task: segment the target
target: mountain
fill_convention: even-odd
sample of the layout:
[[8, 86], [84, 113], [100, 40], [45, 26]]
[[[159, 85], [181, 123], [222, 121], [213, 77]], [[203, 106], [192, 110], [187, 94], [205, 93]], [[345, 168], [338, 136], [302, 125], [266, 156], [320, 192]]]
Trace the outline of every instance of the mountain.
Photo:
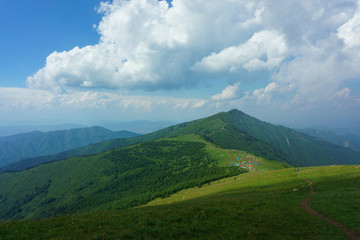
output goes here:
[[[49, 155], [50, 162], [19, 171], [4, 172], [0, 174], [0, 235], [6, 239], [91, 238], [151, 239], [161, 238], [228, 239], [242, 238], [267, 239], [278, 239], [285, 236], [290, 239], [297, 239], [300, 233], [307, 238], [326, 239], [333, 237], [343, 239], [342, 233], [324, 221], [320, 221], [302, 209], [299, 202], [309, 199], [310, 190], [305, 184], [313, 182], [315, 191], [311, 205], [327, 216], [357, 231], [359, 216], [358, 205], [359, 166], [337, 166], [301, 168], [300, 172], [294, 172], [290, 165], [308, 165], [359, 162], [359, 153], [286, 128], [260, 121], [237, 110], [231, 110], [202, 119], [180, 124], [147, 135], [101, 142], [55, 155], [68, 157], [54, 161]], [[157, 206], [133, 208], [148, 203]], [[13, 222], [18, 219], [29, 220]]]
[[29, 125], [9, 126], [0, 126], [0, 137], [2, 137], [31, 132], [38, 131], [46, 132], [51, 131], [65, 130], [68, 129], [81, 128], [85, 127], [84, 125], [76, 124], [62, 124], [58, 125]]
[[165, 128], [176, 124], [174, 122], [156, 121], [140, 120], [136, 120], [138, 121], [122, 122], [105, 121], [99, 122], [99, 124], [98, 125], [114, 131], [123, 130], [125, 130], [142, 134], [146, 134], [154, 132]]
[[[295, 131], [291, 129], [263, 122], [236, 110], [219, 113], [209, 117], [176, 125], [150, 134], [131, 138], [116, 139], [90, 145], [58, 154], [47, 158], [48, 162], [22, 171], [0, 173], [0, 219], [34, 218], [119, 209], [141, 205], [157, 197], [165, 197], [180, 190], [195, 186], [199, 187], [210, 181], [240, 174], [248, 170], [260, 172], [303, 165], [319, 165], [360, 163], [358, 153], [350, 150]], [[55, 156], [60, 159], [50, 159]]]
[[43, 163], [77, 156], [81, 156], [100, 153], [109, 150], [143, 142], [169, 137], [175, 137], [188, 134], [195, 134], [221, 147], [243, 150], [268, 159], [288, 164], [294, 166], [315, 166], [341, 164], [360, 164], [360, 153], [351, 150], [347, 148], [335, 145], [322, 140], [296, 131], [292, 129], [267, 123], [250, 116], [236, 109], [227, 112], [222, 112], [209, 117], [179, 124], [148, 134], [131, 138], [116, 139], [89, 145], [52, 155], [27, 159], [10, 166], [6, 166], [0, 169], [0, 171], [16, 170], [20, 170]]
[[19, 134], [0, 138], [0, 167], [15, 163], [25, 158], [35, 157], [37, 156], [54, 154], [75, 148], [116, 138], [126, 138], [138, 136], [138, 134], [126, 131], [115, 132], [101, 127], [91, 127], [87, 128], [81, 128], [44, 132], [37, 131], [23, 134]]
[[[240, 174], [247, 171], [239, 166], [227, 166], [231, 160], [228, 156], [229, 152], [201, 139], [194, 135], [181, 136], [183, 137], [151, 141], [90, 156], [76, 157], [45, 164], [19, 172], [8, 172], [0, 174], [0, 219], [38, 218], [48, 216], [53, 216], [113, 209], [120, 209], [140, 205], [158, 197], [164, 197], [185, 188], [200, 186], [211, 181]], [[268, 161], [250, 154], [245, 156], [260, 163], [255, 166], [260, 170], [284, 168], [289, 166]], [[245, 152], [232, 152], [238, 156], [245, 155]]]
[[301, 132], [314, 137], [320, 138], [331, 143], [348, 148], [349, 148], [355, 151], [360, 151], [360, 137], [356, 135], [352, 134], [344, 134], [344, 135], [336, 133], [336, 132], [328, 130], [322, 130], [307, 128], [309, 129], [296, 129], [296, 131]]
[[236, 128], [259, 140], [266, 142], [288, 156], [293, 163], [304, 166], [314, 166], [338, 164], [360, 164], [360, 154], [347, 148], [328, 143], [328, 142], [307, 135], [282, 126], [277, 126], [261, 121], [246, 114], [238, 110], [235, 109], [230, 111], [226, 114], [222, 114], [222, 118], [227, 122], [232, 124]]
[[11, 170], [20, 170], [43, 163], [59, 160], [76, 156], [81, 156], [95, 154], [114, 149], [130, 145], [144, 142], [154, 140], [171, 137], [176, 137], [189, 134], [194, 134], [200, 136], [208, 141], [213, 143], [223, 148], [243, 150], [268, 159], [288, 164], [297, 166], [302, 164], [293, 161], [287, 156], [277, 149], [264, 141], [259, 140], [249, 135], [235, 127], [233, 123], [225, 121], [226, 117], [225, 116], [231, 113], [220, 113], [209, 117], [176, 125], [145, 135], [129, 138], [116, 139], [94, 144], [88, 145], [80, 148], [74, 149], [49, 156], [45, 156], [28, 159], [24, 159], [23, 161], [1, 168], [0, 172]]

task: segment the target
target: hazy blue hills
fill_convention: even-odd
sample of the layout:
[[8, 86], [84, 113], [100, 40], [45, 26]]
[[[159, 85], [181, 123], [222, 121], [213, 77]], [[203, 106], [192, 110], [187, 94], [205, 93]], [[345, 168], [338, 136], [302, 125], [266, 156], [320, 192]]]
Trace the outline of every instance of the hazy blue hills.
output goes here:
[[360, 151], [360, 136], [358, 136], [354, 134], [339, 134], [333, 131], [329, 130], [323, 130], [313, 129], [307, 128], [309, 129], [297, 129], [295, 130], [314, 137], [320, 138], [331, 143], [348, 148], [349, 148], [356, 151]]
[[102, 126], [106, 128], [114, 131], [125, 130], [142, 134], [146, 134], [154, 132], [165, 128], [177, 124], [173, 122], [158, 121], [138, 120], [136, 121], [123, 122], [105, 121], [100, 122], [96, 125]]
[[[27, 133], [37, 131], [45, 132], [62, 130], [80, 128], [86, 127], [86, 126], [78, 124], [61, 124], [59, 125], [27, 125], [7, 126], [0, 126], [0, 137], [10, 136], [13, 135]], [[126, 129], [120, 129], [123, 130], [128, 130]]]
[[113, 131], [100, 127], [90, 127], [86, 128], [81, 128], [44, 132], [37, 131], [23, 134], [19, 134], [0, 138], [0, 167], [15, 163], [25, 158], [29, 158], [44, 155], [49, 155], [54, 154], [86, 145], [100, 142], [111, 139], [120, 138], [127, 138], [137, 136], [138, 134], [127, 131]]

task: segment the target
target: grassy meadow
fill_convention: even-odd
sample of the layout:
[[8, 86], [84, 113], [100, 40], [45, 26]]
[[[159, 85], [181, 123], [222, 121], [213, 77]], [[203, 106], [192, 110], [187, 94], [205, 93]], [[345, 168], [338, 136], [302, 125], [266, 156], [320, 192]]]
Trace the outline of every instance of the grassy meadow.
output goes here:
[[311, 205], [314, 209], [352, 229], [359, 231], [360, 202], [359, 197], [360, 179], [360, 166], [303, 167], [298, 174], [292, 169], [284, 169], [260, 172], [251, 172], [237, 176], [215, 181], [202, 186], [183, 190], [167, 198], [156, 199], [142, 207], [113, 211], [106, 211], [53, 218], [34, 220], [24, 220], [15, 222], [3, 221], [0, 225], [0, 235], [2, 239], [346, 239], [344, 233], [326, 222], [309, 214], [300, 207], [300, 202], [306, 197], [310, 196], [309, 188], [302, 177], [312, 181], [315, 191]]

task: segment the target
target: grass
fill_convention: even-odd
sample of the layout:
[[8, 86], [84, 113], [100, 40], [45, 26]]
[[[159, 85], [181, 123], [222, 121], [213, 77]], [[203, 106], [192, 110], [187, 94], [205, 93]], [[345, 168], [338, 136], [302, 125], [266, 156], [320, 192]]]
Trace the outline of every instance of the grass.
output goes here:
[[[309, 189], [305, 181], [298, 177], [292, 168], [258, 173], [249, 173], [212, 182], [204, 186], [184, 190], [164, 199], [157, 199], [142, 207], [117, 211], [102, 212], [39, 220], [11, 222], [1, 222], [0, 227], [0, 236], [4, 239], [346, 239], [345, 235], [340, 231], [326, 222], [311, 215], [301, 208], [299, 202], [309, 195]], [[359, 195], [356, 191], [360, 186], [360, 166], [335, 166], [329, 167], [304, 168], [300, 170], [300, 176], [312, 180], [316, 192], [310, 204], [317, 210], [351, 228], [359, 230], [356, 224], [360, 215], [359, 206]], [[339, 206], [341, 201], [345, 201], [343, 205]]]
[[326, 167], [308, 168], [300, 172], [300, 176], [310, 179], [313, 182], [315, 194], [312, 201], [310, 203], [311, 207], [326, 216], [331, 218], [356, 231], [360, 232], [360, 165], [344, 165], [342, 166], [334, 166]]
[[19, 219], [24, 218], [28, 219], [98, 211], [103, 210], [111, 210], [141, 205], [157, 197], [164, 197], [182, 189], [201, 185], [210, 181], [240, 174], [245, 170], [233, 167], [219, 166], [217, 159], [211, 156], [206, 150], [207, 144], [203, 142], [157, 140], [99, 154], [82, 157], [78, 157], [50, 163], [19, 172], [0, 173], [0, 219]]
[[235, 159], [235, 156], [248, 155], [253, 158], [257, 158], [260, 163], [261, 161], [261, 167], [257, 170], [274, 170], [292, 167], [289, 165], [284, 163], [280, 163], [275, 161], [268, 160], [264, 158], [256, 156], [252, 153], [247, 152], [234, 149], [224, 149], [214, 144], [209, 142], [197, 135], [193, 134], [188, 134], [184, 135], [178, 137], [165, 139], [168, 140], [180, 141], [191, 142], [201, 142], [206, 144], [206, 151], [215, 159], [216, 159], [219, 166], [228, 166], [229, 163], [232, 163], [232, 160]]

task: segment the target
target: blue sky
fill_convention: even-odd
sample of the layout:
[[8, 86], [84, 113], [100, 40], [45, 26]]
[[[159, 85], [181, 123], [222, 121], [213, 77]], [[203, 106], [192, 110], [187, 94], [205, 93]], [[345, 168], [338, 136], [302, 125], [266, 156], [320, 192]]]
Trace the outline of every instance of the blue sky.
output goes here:
[[40, 0], [32, 1], [20, 0], [10, 1], [0, 0], [0, 19], [2, 23], [0, 27], [1, 36], [0, 41], [0, 50], [1, 54], [0, 63], [0, 82], [2, 87], [26, 87], [26, 78], [37, 70], [44, 66], [45, 62], [47, 56], [54, 51], [63, 51], [71, 49], [75, 46], [84, 46], [97, 43], [99, 40], [99, 35], [92, 25], [100, 21], [102, 16], [95, 11], [95, 8], [101, 1], [90, 0], [86, 1], [76, 0], [52, 1]]
[[209, 0], [173, 0], [171, 8], [166, 1], [148, 0], [117, 0], [108, 2], [75, 0], [51, 1], [0, 0], [0, 33], [0, 125], [72, 123], [95, 124], [103, 120], [126, 121], [143, 119], [180, 122], [203, 117], [236, 108], [263, 120], [273, 123], [304, 127], [319, 125], [334, 127], [358, 127], [360, 111], [360, 2], [356, 0], [343, 1], [337, 0], [324, 1], [252, 0], [225, 1]]

